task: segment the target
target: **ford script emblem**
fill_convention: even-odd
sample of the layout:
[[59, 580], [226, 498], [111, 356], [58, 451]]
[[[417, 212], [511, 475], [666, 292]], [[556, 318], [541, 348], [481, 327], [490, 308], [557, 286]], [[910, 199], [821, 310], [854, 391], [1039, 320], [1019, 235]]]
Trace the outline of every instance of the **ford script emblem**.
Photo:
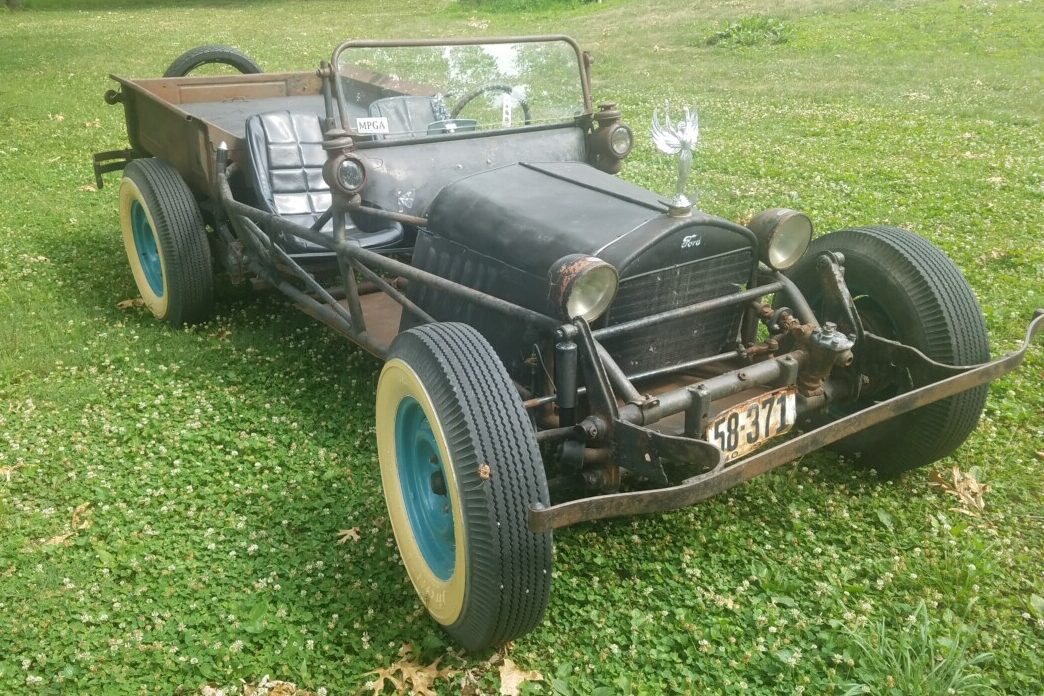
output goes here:
[[681, 248], [683, 249], [696, 247], [700, 245], [702, 241], [702, 236], [698, 234], [692, 234], [684, 237], [681, 244]]

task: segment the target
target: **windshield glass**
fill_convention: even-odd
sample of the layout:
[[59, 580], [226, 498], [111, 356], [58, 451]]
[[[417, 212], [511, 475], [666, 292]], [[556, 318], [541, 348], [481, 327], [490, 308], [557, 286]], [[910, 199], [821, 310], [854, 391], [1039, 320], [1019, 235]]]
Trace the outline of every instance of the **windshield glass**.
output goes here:
[[579, 59], [573, 45], [561, 39], [535, 42], [475, 44], [471, 45], [344, 47], [336, 61], [345, 128], [355, 134], [364, 134], [376, 139], [397, 140], [462, 132], [485, 131], [571, 121], [585, 111]]

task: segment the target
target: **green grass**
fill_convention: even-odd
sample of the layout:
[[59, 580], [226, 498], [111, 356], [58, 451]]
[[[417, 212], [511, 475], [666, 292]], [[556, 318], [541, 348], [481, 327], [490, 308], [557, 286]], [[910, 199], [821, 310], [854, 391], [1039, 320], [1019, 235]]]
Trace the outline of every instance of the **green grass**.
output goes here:
[[[122, 112], [101, 102], [108, 72], [158, 76], [174, 56], [197, 43], [236, 44], [269, 69], [311, 69], [345, 36], [421, 36], [566, 31], [595, 54], [595, 98], [617, 100], [639, 135], [662, 99], [697, 104], [704, 129], [694, 171], [702, 208], [735, 219], [769, 206], [788, 205], [808, 211], [820, 232], [850, 224], [881, 223], [911, 227], [942, 247], [965, 273], [981, 300], [996, 354], [1014, 346], [1034, 306], [1044, 306], [1042, 82], [1041, 7], [1034, 3], [967, 1], [662, 2], [540, 3], [539, 13], [500, 13], [433, 0], [405, 3], [64, 3], [36, 0], [26, 12], [0, 12], [0, 645], [0, 693], [195, 693], [204, 683], [227, 687], [268, 676], [336, 694], [356, 692], [408, 642], [425, 662], [436, 658], [462, 672], [439, 689], [460, 694], [462, 680], [496, 692], [497, 663], [453, 653], [419, 607], [397, 558], [379, 491], [372, 428], [376, 363], [269, 294], [225, 291], [216, 319], [190, 331], [171, 332], [137, 310], [118, 310], [115, 303], [136, 295], [118, 235], [114, 175], [102, 192], [91, 191], [90, 153], [125, 146]], [[546, 623], [505, 650], [518, 666], [544, 673], [533, 693], [842, 693], [859, 684], [888, 695], [940, 664], [964, 683], [1012, 694], [1044, 693], [1041, 481], [1044, 360], [1037, 346], [1021, 371], [994, 384], [981, 427], [961, 450], [935, 468], [978, 466], [990, 488], [982, 518], [954, 510], [954, 499], [930, 488], [927, 470], [887, 483], [828, 454], [813, 455], [697, 507], [664, 516], [581, 526], [557, 533], [553, 593]], [[708, 47], [708, 35], [767, 15], [787, 27], [786, 43]], [[657, 190], [671, 190], [673, 169], [642, 137], [622, 176]], [[336, 545], [338, 530], [358, 527], [360, 540]]]

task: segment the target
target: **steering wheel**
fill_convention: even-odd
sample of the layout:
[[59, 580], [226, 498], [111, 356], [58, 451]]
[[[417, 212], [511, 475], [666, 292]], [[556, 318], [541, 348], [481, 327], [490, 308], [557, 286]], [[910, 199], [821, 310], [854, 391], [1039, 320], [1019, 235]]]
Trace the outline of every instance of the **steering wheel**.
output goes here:
[[524, 116], [524, 125], [530, 125], [532, 120], [530, 109], [527, 100], [524, 98], [514, 95], [512, 87], [505, 85], [492, 84], [480, 87], [464, 95], [453, 108], [450, 113], [451, 118], [457, 118], [459, 113], [472, 101], [481, 95], [492, 92], [498, 92], [506, 94], [512, 97], [519, 105], [522, 108]]

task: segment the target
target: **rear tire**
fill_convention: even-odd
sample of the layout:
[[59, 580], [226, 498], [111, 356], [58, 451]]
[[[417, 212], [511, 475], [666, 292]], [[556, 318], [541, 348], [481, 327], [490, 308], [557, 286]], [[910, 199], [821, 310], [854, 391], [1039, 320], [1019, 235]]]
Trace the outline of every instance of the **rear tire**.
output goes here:
[[426, 324], [401, 333], [393, 343], [377, 387], [377, 440], [383, 488], [397, 545], [410, 579], [427, 610], [454, 640], [470, 651], [504, 643], [531, 630], [542, 620], [550, 593], [552, 534], [535, 534], [528, 529], [528, 509], [533, 503], [549, 504], [544, 470], [534, 433], [517, 392], [495, 352], [475, 328], [459, 323]]
[[[977, 364], [989, 360], [988, 336], [981, 311], [969, 285], [951, 261], [927, 240], [899, 228], [875, 226], [840, 230], [814, 240], [802, 260], [788, 273], [818, 313], [821, 291], [815, 264], [818, 253], [829, 250], [845, 255], [845, 278], [866, 330], [914, 347], [934, 360], [951, 365]], [[833, 447], [846, 454], [859, 455], [862, 462], [888, 477], [943, 459], [961, 445], [977, 425], [985, 403], [987, 386], [981, 386], [923, 407], [839, 441]], [[861, 409], [895, 394], [876, 390], [872, 376], [868, 394], [862, 395], [859, 402], [832, 408], [829, 413], [834, 418]]]
[[149, 310], [158, 318], [176, 328], [206, 320], [213, 308], [214, 285], [211, 253], [200, 210], [190, 189], [173, 167], [158, 158], [135, 159], [126, 166], [119, 193], [119, 212], [126, 254], [139, 292]]
[[263, 72], [261, 67], [247, 55], [233, 47], [222, 45], [202, 45], [187, 51], [176, 58], [162, 75], [166, 78], [187, 76], [191, 71], [205, 64], [223, 64], [233, 67], [243, 74], [255, 74]]

